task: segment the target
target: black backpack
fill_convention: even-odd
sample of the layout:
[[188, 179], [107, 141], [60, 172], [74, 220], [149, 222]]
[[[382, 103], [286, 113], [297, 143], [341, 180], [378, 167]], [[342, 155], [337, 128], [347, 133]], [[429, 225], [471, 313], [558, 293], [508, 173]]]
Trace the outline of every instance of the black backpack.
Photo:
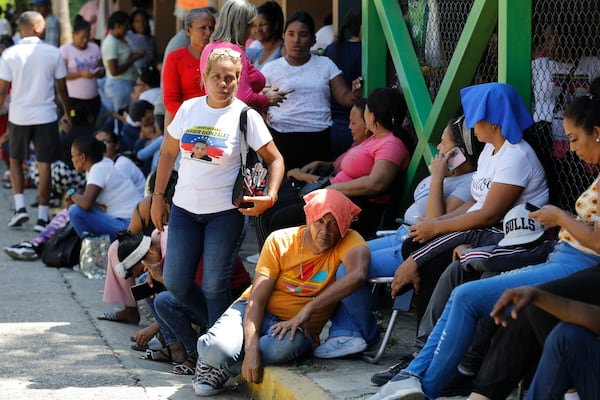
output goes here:
[[58, 268], [63, 267], [70, 268], [78, 264], [80, 255], [81, 241], [70, 221], [62, 228], [58, 229], [49, 241], [45, 243], [41, 256], [42, 261], [49, 267], [54, 267]]

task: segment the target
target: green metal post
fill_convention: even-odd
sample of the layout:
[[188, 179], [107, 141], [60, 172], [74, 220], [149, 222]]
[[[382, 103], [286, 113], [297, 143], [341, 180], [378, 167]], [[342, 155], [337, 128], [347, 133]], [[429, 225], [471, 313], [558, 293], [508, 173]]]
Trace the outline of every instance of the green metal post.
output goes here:
[[498, 10], [498, 77], [499, 81], [508, 83], [515, 87], [527, 105], [531, 105], [531, 70], [532, 16], [532, 0], [499, 0]]
[[363, 96], [367, 97], [368, 93], [377, 88], [386, 86], [386, 44], [382, 29], [373, 0], [362, 0], [362, 31], [363, 35], [362, 58]]

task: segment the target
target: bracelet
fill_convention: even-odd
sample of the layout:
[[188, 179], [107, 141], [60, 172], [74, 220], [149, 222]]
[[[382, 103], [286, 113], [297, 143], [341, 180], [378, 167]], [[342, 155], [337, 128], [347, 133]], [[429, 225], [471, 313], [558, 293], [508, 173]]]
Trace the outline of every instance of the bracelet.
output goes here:
[[164, 196], [164, 193], [156, 191], [154, 193], [153, 191], [153, 196]]

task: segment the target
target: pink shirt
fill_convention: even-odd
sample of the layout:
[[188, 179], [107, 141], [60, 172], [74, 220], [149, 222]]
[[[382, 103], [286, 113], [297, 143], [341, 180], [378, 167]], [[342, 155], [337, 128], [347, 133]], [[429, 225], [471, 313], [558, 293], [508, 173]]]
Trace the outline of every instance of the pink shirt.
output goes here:
[[[345, 182], [369, 175], [376, 161], [381, 160], [387, 160], [397, 165], [402, 173], [406, 169], [410, 160], [410, 154], [402, 140], [390, 133], [382, 137], [377, 138], [373, 135], [360, 144], [352, 147], [345, 153], [341, 156], [341, 169], [331, 181], [332, 184]], [[383, 203], [389, 200], [390, 195], [389, 193], [373, 199], [371, 200], [378, 203]]]
[[248, 59], [243, 49], [234, 44], [226, 42], [211, 42], [205, 46], [201, 56], [200, 65], [200, 70], [204, 71], [208, 57], [211, 51], [216, 48], [229, 48], [241, 53], [242, 63], [242, 69], [238, 87], [238, 91], [236, 97], [241, 100], [249, 106], [260, 112], [266, 111], [268, 107], [268, 96], [259, 93], [264, 88], [266, 81], [264, 76], [260, 71], [256, 69]]
[[[78, 72], [87, 70], [92, 71], [100, 66], [101, 52], [99, 47], [94, 42], [88, 42], [86, 49], [81, 50], [70, 44], [65, 44], [60, 47], [61, 54], [66, 64], [68, 73]], [[85, 78], [82, 77], [66, 81], [69, 97], [78, 99], [87, 100], [94, 98], [98, 96], [98, 87], [96, 78]]]

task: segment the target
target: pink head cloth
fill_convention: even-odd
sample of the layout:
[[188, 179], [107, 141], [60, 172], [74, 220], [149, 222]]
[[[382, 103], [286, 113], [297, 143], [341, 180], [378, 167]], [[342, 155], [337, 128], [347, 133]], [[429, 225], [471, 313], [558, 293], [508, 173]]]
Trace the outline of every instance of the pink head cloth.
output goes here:
[[307, 225], [321, 218], [328, 213], [332, 214], [338, 225], [342, 237], [345, 236], [353, 220], [360, 213], [361, 209], [357, 206], [347, 197], [338, 191], [331, 189], [321, 189], [312, 192], [304, 196], [305, 205], [304, 209]]
[[226, 48], [231, 49], [238, 52], [243, 56], [244, 52], [239, 46], [228, 42], [209, 42], [204, 48], [201, 54], [199, 66], [200, 70], [201, 79], [203, 79], [204, 74], [209, 57], [211, 53], [214, 49], [221, 48]]

